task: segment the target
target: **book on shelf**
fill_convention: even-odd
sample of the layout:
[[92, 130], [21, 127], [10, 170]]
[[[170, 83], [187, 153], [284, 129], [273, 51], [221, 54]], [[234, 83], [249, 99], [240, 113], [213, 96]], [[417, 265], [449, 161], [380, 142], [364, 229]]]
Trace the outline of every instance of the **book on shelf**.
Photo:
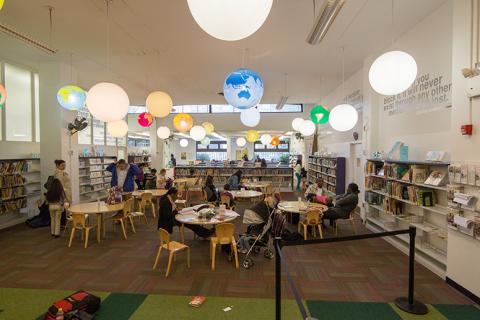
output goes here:
[[457, 165], [455, 165], [454, 167], [453, 165], [454, 173], [454, 178], [453, 182], [457, 183], [461, 183], [461, 167]]
[[447, 202], [452, 205], [454, 204], [454, 200], [456, 192], [457, 193], [462, 193], [464, 189], [464, 187], [460, 185], [450, 184], [448, 185], [447, 186]]
[[441, 171], [437, 171], [435, 170], [434, 172], [433, 170], [425, 181], [424, 184], [426, 184], [434, 186], [439, 186], [443, 184], [445, 180], [446, 176], [446, 173]]
[[475, 167], [475, 184], [476, 186], [480, 186], [480, 166], [478, 165], [476, 166]]
[[465, 184], [469, 183], [468, 182], [468, 164], [463, 164], [459, 167], [461, 168], [460, 179], [460, 183]]
[[412, 165], [412, 169], [411, 167], [412, 173], [412, 182], [415, 183], [419, 183], [423, 184], [427, 178], [428, 176], [427, 171], [428, 173], [427, 167], [422, 165]]

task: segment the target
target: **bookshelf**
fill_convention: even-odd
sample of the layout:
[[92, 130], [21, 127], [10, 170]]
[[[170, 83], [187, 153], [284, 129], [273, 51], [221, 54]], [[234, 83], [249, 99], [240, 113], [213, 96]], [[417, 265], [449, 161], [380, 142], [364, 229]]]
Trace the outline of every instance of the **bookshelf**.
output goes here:
[[79, 157], [79, 180], [80, 202], [88, 202], [95, 201], [99, 198], [106, 197], [106, 189], [110, 187], [111, 177], [111, 173], [105, 171], [108, 165], [117, 160], [116, 156], [104, 156], [96, 157]]
[[[435, 273], [444, 278], [446, 274], [448, 230], [446, 218], [448, 214], [447, 201], [448, 167], [450, 163], [442, 162], [403, 161], [368, 159], [365, 170], [365, 195], [366, 217], [365, 222], [368, 229], [377, 232], [404, 229], [414, 225], [417, 229], [416, 246], [417, 260]], [[403, 252], [407, 253], [409, 240], [407, 235], [384, 238]]]
[[142, 164], [150, 165], [151, 161], [151, 156], [149, 155], [129, 155], [128, 158], [128, 163], [132, 163], [137, 165]]
[[273, 186], [282, 190], [289, 189], [290, 191], [293, 187], [293, 168], [286, 166], [280, 166], [278, 167], [272, 166], [265, 168], [257, 168], [253, 166], [249, 166], [245, 165], [244, 167], [218, 165], [220, 166], [179, 166], [175, 167], [175, 178], [181, 178], [190, 177], [190, 170], [193, 169], [193, 175], [197, 177], [206, 177], [208, 174], [213, 176], [215, 185], [219, 188], [222, 188], [227, 182], [228, 178], [238, 170], [241, 170], [243, 174], [243, 179], [254, 180], [265, 182], [271, 182]]
[[36, 213], [36, 201], [41, 197], [40, 159], [36, 158], [22, 158], [20, 159], [8, 159], [0, 160], [0, 229], [23, 222], [28, 217]]
[[343, 157], [333, 157], [313, 156], [309, 156], [308, 161], [307, 179], [309, 183], [315, 183], [316, 179], [322, 177], [327, 187], [327, 193], [332, 196], [345, 193], [346, 159]]

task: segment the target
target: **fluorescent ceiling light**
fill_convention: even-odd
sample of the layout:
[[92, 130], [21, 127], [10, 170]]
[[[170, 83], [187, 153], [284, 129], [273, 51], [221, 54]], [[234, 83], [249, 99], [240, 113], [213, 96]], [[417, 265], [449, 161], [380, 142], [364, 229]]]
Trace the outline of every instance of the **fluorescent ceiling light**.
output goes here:
[[223, 140], [227, 140], [226, 138], [215, 132], [213, 132], [209, 135], [212, 136], [218, 139]]
[[346, 0], [325, 0], [325, 1], [314, 23], [314, 25], [308, 36], [306, 40], [309, 44], [314, 45], [320, 43], [325, 36], [344, 4]]
[[289, 136], [293, 134], [295, 132], [291, 131], [287, 131], [289, 132], [285, 132], [284, 136], [285, 134], [285, 136]]
[[48, 47], [47, 45], [40, 42], [18, 31], [17, 31], [10, 27], [2, 23], [0, 25], [0, 31], [27, 44], [32, 46], [49, 54], [56, 54], [58, 50]]
[[282, 96], [276, 106], [276, 110], [282, 110], [286, 103], [288, 99], [288, 96]]

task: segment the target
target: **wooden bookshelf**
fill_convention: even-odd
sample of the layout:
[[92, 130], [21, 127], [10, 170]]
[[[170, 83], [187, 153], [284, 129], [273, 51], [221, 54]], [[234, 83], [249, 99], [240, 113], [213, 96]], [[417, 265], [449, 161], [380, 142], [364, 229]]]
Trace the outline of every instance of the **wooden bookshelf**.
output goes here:
[[[448, 215], [447, 200], [448, 169], [449, 163], [444, 162], [404, 161], [368, 159], [365, 169], [365, 188], [366, 226], [373, 231], [379, 232], [407, 228], [414, 225], [417, 229], [416, 248], [418, 261], [443, 278], [446, 274], [447, 244], [447, 229], [446, 216]], [[408, 252], [409, 240], [406, 235], [385, 238], [386, 240], [403, 252]], [[444, 178], [439, 185], [429, 185], [424, 182], [433, 171], [444, 173]]]
[[315, 183], [316, 179], [322, 177], [327, 187], [327, 191], [331, 196], [345, 193], [345, 176], [346, 159], [343, 157], [334, 157], [312, 156], [308, 156], [307, 179], [309, 183]]
[[80, 202], [87, 202], [96, 201], [97, 198], [102, 198], [106, 197], [106, 189], [110, 188], [111, 174], [105, 170], [107, 166], [118, 159], [114, 156], [105, 156], [101, 157], [79, 157], [79, 180]]

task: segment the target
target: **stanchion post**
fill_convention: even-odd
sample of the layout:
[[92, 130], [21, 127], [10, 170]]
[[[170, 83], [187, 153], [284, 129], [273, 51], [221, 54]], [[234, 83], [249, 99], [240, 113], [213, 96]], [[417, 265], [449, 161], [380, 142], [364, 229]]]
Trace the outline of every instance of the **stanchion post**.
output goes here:
[[408, 298], [403, 297], [397, 298], [395, 301], [396, 306], [402, 310], [409, 313], [423, 315], [428, 313], [428, 309], [426, 305], [414, 299], [414, 291], [415, 269], [415, 248], [416, 228], [411, 226], [409, 228], [409, 271], [408, 294]]
[[279, 245], [279, 241], [278, 239], [274, 239], [275, 255], [275, 319], [277, 320], [281, 320], [281, 258], [279, 252], [280, 248]]

